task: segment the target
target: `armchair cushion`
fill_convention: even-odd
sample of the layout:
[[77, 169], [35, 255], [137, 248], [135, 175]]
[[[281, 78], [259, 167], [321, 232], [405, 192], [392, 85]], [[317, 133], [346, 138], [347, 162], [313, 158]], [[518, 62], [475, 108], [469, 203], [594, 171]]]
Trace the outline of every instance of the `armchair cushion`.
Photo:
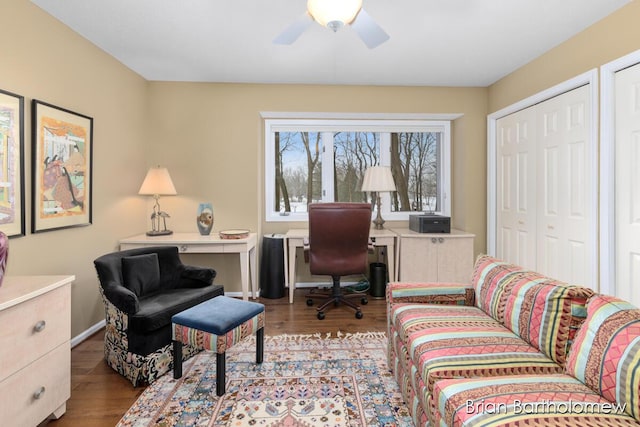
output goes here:
[[216, 272], [214, 269], [195, 266], [185, 265], [181, 275], [180, 287], [190, 287], [190, 288], [207, 286], [211, 284], [216, 276]]
[[209, 299], [222, 294], [222, 286], [218, 285], [211, 285], [206, 287], [194, 288], [180, 288], [167, 290], [140, 298], [139, 303], [139, 310], [133, 315], [129, 315], [129, 327], [131, 331], [138, 333], [148, 333], [171, 324], [171, 317], [175, 314]]
[[122, 265], [123, 285], [134, 293], [138, 297], [151, 294], [159, 290], [160, 278], [160, 270], [157, 253], [146, 254], [124, 257], [122, 259]]

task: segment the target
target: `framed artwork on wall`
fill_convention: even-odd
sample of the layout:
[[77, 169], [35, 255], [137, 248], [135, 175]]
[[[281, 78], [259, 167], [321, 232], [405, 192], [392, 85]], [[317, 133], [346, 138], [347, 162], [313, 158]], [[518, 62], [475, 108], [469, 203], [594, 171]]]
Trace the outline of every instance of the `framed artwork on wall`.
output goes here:
[[32, 104], [32, 168], [33, 176], [32, 219], [32, 232], [34, 233], [72, 227], [84, 226], [92, 224], [92, 162], [93, 140], [93, 118], [33, 99]]
[[5, 91], [0, 89], [0, 231], [10, 237], [21, 236], [25, 235], [24, 194], [24, 97]]

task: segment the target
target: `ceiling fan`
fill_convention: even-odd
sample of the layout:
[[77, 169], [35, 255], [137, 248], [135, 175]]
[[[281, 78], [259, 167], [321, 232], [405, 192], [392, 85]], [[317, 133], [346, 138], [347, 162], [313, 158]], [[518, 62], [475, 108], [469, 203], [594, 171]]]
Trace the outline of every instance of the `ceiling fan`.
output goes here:
[[390, 37], [373, 19], [362, 7], [362, 0], [307, 0], [307, 11], [296, 20], [272, 41], [276, 44], [293, 44], [299, 37], [314, 21], [336, 32], [345, 25], [350, 25], [369, 48], [374, 48], [387, 41]]

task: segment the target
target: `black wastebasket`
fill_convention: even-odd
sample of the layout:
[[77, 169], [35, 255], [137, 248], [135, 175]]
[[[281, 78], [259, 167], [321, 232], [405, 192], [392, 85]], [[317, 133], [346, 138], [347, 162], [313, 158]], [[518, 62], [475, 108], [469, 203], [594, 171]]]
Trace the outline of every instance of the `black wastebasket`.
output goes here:
[[370, 263], [370, 275], [369, 279], [370, 287], [369, 291], [372, 298], [385, 298], [387, 270], [386, 264], [378, 262]]
[[268, 234], [263, 236], [261, 253], [260, 276], [260, 296], [266, 298], [273, 299], [281, 298], [285, 296], [285, 291], [284, 256], [283, 249], [284, 235]]

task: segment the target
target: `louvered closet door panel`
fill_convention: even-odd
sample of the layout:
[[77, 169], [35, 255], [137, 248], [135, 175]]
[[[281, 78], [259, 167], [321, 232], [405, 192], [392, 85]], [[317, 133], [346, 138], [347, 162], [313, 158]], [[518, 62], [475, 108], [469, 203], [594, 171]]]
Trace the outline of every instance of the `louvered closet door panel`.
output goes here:
[[640, 64], [639, 64], [616, 73], [615, 82], [616, 89], [615, 120], [615, 221], [616, 225], [615, 236], [616, 268], [616, 294], [622, 298], [631, 302], [636, 305], [640, 305], [640, 229]]
[[500, 259], [532, 269], [536, 268], [536, 186], [535, 171], [536, 157], [536, 116], [535, 107], [531, 107], [497, 120], [498, 139], [497, 144], [497, 181], [498, 185], [497, 198], [497, 255]]
[[537, 139], [538, 143], [537, 176], [538, 187], [537, 220], [537, 269], [542, 273], [558, 279], [592, 287], [596, 286], [596, 278], [589, 274], [590, 266], [595, 260], [590, 259], [592, 246], [596, 244], [595, 237], [589, 228], [595, 213], [589, 203], [589, 193], [597, 172], [588, 168], [591, 163], [590, 117], [589, 112], [590, 94], [588, 86], [583, 86], [537, 105]]

